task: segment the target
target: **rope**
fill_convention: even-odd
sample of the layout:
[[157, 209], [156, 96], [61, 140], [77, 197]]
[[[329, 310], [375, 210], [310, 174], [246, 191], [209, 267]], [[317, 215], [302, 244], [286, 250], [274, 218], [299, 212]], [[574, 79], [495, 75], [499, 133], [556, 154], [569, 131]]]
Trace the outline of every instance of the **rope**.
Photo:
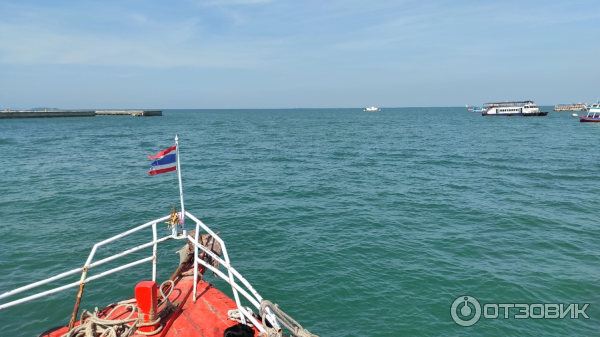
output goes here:
[[[159, 323], [161, 319], [161, 317], [158, 317], [155, 321], [146, 323], [141, 323], [138, 321], [135, 326], [136, 326], [136, 328], [148, 326], [152, 326]], [[139, 330], [135, 333], [148, 336], [158, 334], [163, 329], [163, 325], [160, 325], [159, 328], [151, 332], [147, 332], [139, 331]]]
[[[159, 288], [160, 293], [163, 299], [163, 301], [156, 306], [158, 306], [164, 302], [165, 301], [170, 302], [168, 299], [174, 288], [175, 284], [173, 280], [167, 279], [169, 280], [164, 281]], [[168, 282], [172, 283], [169, 291], [167, 295], [166, 295], [163, 293], [163, 289], [164, 285]]]
[[[98, 308], [96, 307], [94, 312], [92, 313], [84, 309], [80, 318], [80, 325], [74, 328], [69, 332], [60, 337], [128, 337], [135, 329], [135, 324], [138, 320], [138, 318], [131, 318], [131, 317], [137, 308], [134, 304], [128, 303], [119, 303], [116, 307], [112, 309], [108, 315], [103, 319], [98, 317]], [[127, 318], [120, 320], [108, 319], [114, 312], [116, 310], [122, 307], [131, 308], [131, 312]], [[87, 320], [83, 320], [85, 315], [88, 315]], [[131, 326], [126, 323], [135, 323]]]
[[[131, 318], [138, 308], [135, 304], [136, 299], [132, 299], [120, 302], [103, 318], [98, 317], [98, 308], [92, 313], [84, 309], [80, 317], [80, 325], [74, 328], [69, 332], [60, 337], [130, 337], [135, 331], [137, 334], [151, 336], [159, 333], [163, 330], [163, 325], [151, 332], [136, 331], [139, 327], [153, 326], [160, 323], [161, 317], [158, 317], [155, 321], [146, 323], [140, 322], [139, 318]], [[164, 301], [167, 301], [167, 308], [170, 303], [168, 297], [174, 289], [174, 281], [168, 280], [161, 284], [159, 288]], [[124, 319], [117, 320], [109, 318], [116, 310], [123, 307], [131, 310], [130, 314]], [[170, 291], [165, 295], [162, 289], [167, 282], [171, 283]]]
[[277, 317], [279, 322], [286, 328], [289, 330], [292, 336], [299, 337], [320, 337], [313, 334], [308, 331], [309, 330], [303, 329], [301, 325], [288, 315], [278, 308], [278, 305], [271, 302], [267, 300], [263, 300], [260, 305], [259, 312], [262, 317], [263, 326], [267, 331], [268, 337], [280, 336], [277, 330], [273, 328], [269, 328], [266, 323], [266, 314], [265, 308], [270, 308]]
[[[242, 323], [241, 317], [242, 313], [239, 312], [239, 309], [232, 309], [228, 311], [228, 318], [239, 323]], [[247, 307], [244, 307], [252, 317], [254, 313], [251, 308]], [[251, 322], [247, 321], [246, 323], [249, 327], [253, 327], [254, 326]]]

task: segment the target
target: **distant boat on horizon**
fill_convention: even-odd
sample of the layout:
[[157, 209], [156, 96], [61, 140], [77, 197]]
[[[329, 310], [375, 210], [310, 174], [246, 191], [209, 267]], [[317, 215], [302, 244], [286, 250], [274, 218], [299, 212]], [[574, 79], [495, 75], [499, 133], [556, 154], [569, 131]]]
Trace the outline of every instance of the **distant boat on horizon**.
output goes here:
[[381, 109], [373, 106], [369, 107], [366, 107], [363, 111], [369, 112], [380, 111], [381, 111]]
[[486, 103], [483, 105], [484, 111], [482, 112], [482, 116], [545, 116], [549, 113], [546, 111], [540, 111], [536, 104], [532, 101], [508, 101], [506, 102], [500, 102]]
[[482, 106], [472, 107], [468, 107], [467, 105], [468, 111], [469, 111], [473, 113], [481, 113], [485, 110]]
[[565, 104], [558, 104], [554, 107], [553, 111], [586, 111], [590, 108], [585, 104], [580, 102], [579, 103]]

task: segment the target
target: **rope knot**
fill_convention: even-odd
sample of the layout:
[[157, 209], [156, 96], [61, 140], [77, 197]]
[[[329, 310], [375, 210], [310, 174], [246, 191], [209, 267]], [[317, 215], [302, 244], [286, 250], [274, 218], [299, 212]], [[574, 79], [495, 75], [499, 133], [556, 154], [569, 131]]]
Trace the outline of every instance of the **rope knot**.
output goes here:
[[[273, 328], [268, 328], [266, 324], [266, 315], [268, 314], [266, 310], [268, 308], [276, 315], [278, 320], [283, 326], [289, 330], [292, 336], [299, 337], [319, 337], [311, 333], [305, 329], [296, 321], [280, 309], [279, 310], [278, 304], [275, 304], [267, 300], [263, 300], [260, 305], [259, 312], [262, 317], [262, 321], [263, 325], [267, 331], [269, 337], [274, 336], [281, 336], [282, 331], [277, 331]], [[277, 334], [272, 335], [273, 331]]]

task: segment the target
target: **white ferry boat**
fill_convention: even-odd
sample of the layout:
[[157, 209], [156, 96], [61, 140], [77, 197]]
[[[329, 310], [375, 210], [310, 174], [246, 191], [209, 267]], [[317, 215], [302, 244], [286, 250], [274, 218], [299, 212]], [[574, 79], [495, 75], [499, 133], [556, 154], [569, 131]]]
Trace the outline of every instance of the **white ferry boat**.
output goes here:
[[546, 111], [540, 111], [536, 104], [532, 101], [513, 101], [509, 102], [501, 102], [485, 103], [483, 113], [482, 111], [482, 116], [545, 116], [549, 113]]
[[373, 106], [369, 107], [367, 107], [362, 111], [372, 112], [377, 111], [381, 111], [381, 109]]

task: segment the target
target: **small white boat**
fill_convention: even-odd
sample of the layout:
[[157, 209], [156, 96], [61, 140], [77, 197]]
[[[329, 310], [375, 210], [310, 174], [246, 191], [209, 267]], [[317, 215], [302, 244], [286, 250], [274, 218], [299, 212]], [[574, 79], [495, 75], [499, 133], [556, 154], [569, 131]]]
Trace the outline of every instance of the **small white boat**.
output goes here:
[[575, 113], [574, 114], [573, 112], [572, 117], [578, 117], [579, 115]]
[[381, 109], [373, 106], [369, 107], [366, 107], [363, 111], [371, 112], [376, 111], [381, 111]]

